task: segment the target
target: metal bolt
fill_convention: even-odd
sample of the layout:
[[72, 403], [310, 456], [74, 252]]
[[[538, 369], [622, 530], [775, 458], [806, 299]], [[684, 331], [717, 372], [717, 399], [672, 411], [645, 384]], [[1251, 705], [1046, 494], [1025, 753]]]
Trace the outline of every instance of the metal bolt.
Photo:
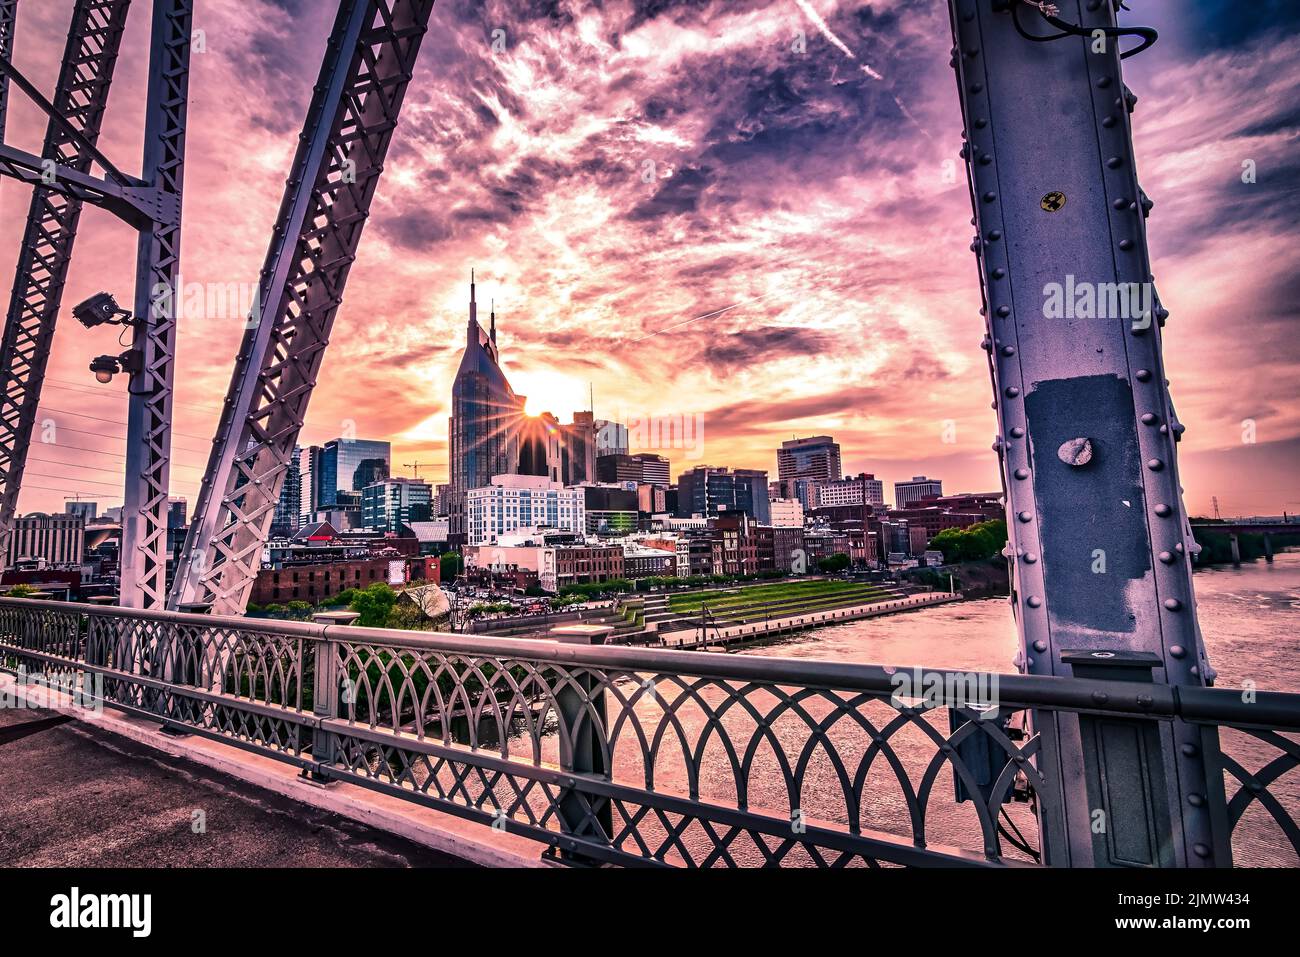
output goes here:
[[1065, 441], [1058, 449], [1058, 458], [1063, 462], [1073, 467], [1079, 467], [1087, 464], [1091, 461], [1093, 450], [1090, 439], [1085, 437], [1078, 437]]

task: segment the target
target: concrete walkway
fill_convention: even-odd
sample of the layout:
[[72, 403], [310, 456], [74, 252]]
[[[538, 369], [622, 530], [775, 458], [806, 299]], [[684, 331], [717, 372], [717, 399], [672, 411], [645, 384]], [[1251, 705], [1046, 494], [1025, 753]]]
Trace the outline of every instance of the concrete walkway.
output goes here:
[[259, 788], [185, 758], [173, 756], [52, 711], [6, 707], [0, 713], [0, 859], [7, 867], [239, 867], [473, 867], [442, 852]]
[[664, 648], [685, 649], [715, 646], [755, 640], [810, 628], [897, 613], [962, 600], [962, 593], [935, 592], [913, 595], [903, 598], [875, 602], [857, 606], [796, 614], [747, 624], [705, 629], [703, 636], [699, 627], [660, 634]]

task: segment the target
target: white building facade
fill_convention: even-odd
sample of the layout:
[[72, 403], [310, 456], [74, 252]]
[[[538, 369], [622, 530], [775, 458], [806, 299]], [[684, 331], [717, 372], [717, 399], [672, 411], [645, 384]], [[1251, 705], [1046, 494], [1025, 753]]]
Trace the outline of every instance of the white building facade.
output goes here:
[[467, 496], [467, 545], [493, 544], [502, 537], [526, 530], [542, 528], [582, 534], [585, 520], [584, 495], [582, 488], [568, 488], [543, 476], [507, 474], [493, 476], [489, 486], [469, 490]]

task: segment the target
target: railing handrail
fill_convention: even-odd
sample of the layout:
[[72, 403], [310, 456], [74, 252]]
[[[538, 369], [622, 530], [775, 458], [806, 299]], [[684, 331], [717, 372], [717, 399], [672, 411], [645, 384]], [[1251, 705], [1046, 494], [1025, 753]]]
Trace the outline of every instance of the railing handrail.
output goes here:
[[670, 672], [696, 678], [776, 684], [797, 684], [890, 696], [896, 691], [895, 674], [904, 673], [959, 679], [975, 674], [996, 678], [999, 706], [1012, 709], [1040, 707], [1109, 714], [1270, 727], [1282, 731], [1300, 731], [1300, 693], [1251, 690], [1249, 699], [1238, 689], [976, 671], [915, 665], [887, 665], [766, 656], [751, 656], [639, 646], [570, 644], [553, 640], [481, 636], [337, 625], [161, 611], [0, 596], [0, 607], [39, 608], [57, 612], [175, 623], [203, 628], [224, 628], [318, 641], [338, 641], [385, 645], [402, 650], [451, 652], [469, 657], [495, 657], [626, 672]]

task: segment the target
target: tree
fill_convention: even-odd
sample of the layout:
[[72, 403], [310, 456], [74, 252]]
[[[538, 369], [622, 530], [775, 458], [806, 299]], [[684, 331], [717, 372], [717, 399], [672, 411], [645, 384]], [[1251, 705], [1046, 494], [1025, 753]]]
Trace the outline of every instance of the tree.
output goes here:
[[14, 585], [5, 593], [7, 597], [25, 597], [35, 593], [39, 590], [30, 584], [20, 583]]
[[850, 566], [851, 562], [849, 555], [842, 553], [835, 553], [818, 561], [818, 569], [824, 573], [831, 573], [845, 570]]
[[382, 627], [386, 625], [397, 598], [396, 592], [386, 583], [376, 582], [363, 590], [356, 592], [350, 605], [351, 610], [360, 613], [357, 625], [369, 627]]
[[945, 563], [950, 564], [967, 561], [978, 561], [992, 558], [1001, 552], [1007, 541], [1007, 530], [1005, 521], [998, 519], [969, 526], [965, 528], [951, 528], [942, 530], [931, 541], [929, 547], [943, 552]]
[[462, 556], [455, 552], [448, 552], [440, 556], [440, 577], [442, 582], [450, 582], [463, 573], [464, 564]]

